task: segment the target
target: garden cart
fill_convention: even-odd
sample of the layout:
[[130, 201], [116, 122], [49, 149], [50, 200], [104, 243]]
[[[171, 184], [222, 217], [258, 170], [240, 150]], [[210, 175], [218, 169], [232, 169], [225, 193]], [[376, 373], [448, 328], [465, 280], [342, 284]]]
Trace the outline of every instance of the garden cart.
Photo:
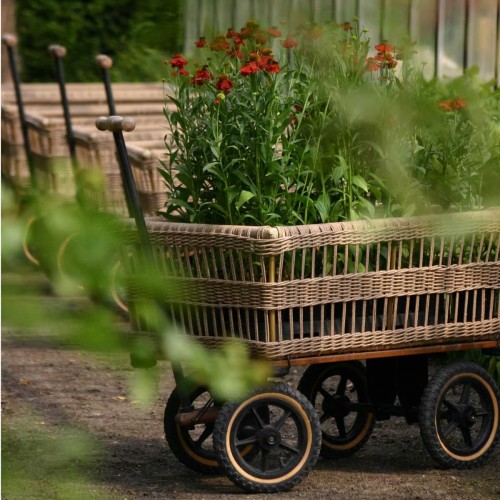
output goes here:
[[185, 378], [180, 367], [173, 365], [177, 386], [166, 404], [165, 431], [170, 448], [180, 461], [195, 470], [208, 473], [223, 470], [232, 481], [249, 491], [268, 493], [288, 490], [300, 481], [314, 465], [320, 453], [327, 458], [352, 454], [368, 440], [377, 419], [398, 415], [419, 424], [424, 445], [440, 466], [463, 468], [477, 466], [489, 456], [499, 438], [500, 392], [493, 378], [481, 366], [465, 360], [443, 363], [428, 380], [428, 357], [480, 349], [496, 351], [500, 346], [500, 209], [464, 213], [283, 227], [258, 227], [173, 223], [159, 217], [143, 220], [121, 132], [133, 130], [133, 120], [113, 116], [96, 120], [97, 128], [114, 132], [127, 195], [136, 221], [126, 221], [130, 247], [140, 245], [143, 251], [128, 253], [126, 267], [130, 272], [127, 297], [133, 336], [155, 337], [151, 325], [135, 312], [146, 298], [142, 289], [140, 255], [152, 257], [158, 273], [164, 277], [166, 291], [162, 307], [183, 332], [209, 348], [218, 348], [228, 342], [242, 342], [252, 355], [272, 362], [277, 374], [285, 374], [293, 366], [307, 366], [297, 389], [280, 382], [260, 388], [238, 402], [213, 400], [205, 386], [183, 391]]

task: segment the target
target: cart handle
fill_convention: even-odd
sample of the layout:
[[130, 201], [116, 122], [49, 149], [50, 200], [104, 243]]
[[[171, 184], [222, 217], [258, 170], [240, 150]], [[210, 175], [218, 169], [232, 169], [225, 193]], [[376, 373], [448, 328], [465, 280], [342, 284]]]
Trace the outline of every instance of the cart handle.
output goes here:
[[95, 123], [98, 130], [103, 131], [109, 131], [114, 133], [119, 132], [132, 132], [135, 128], [135, 122], [133, 118], [129, 117], [123, 117], [115, 115], [108, 117], [102, 116], [98, 118]]
[[18, 41], [17, 37], [13, 34], [7, 33], [3, 35], [2, 36], [2, 42], [5, 46], [9, 47], [13, 47], [17, 45]]
[[98, 55], [97, 55], [95, 59], [96, 63], [100, 68], [105, 69], [109, 69], [111, 68], [113, 64], [113, 60], [109, 56], [102, 54]]
[[48, 47], [48, 50], [50, 54], [57, 58], [64, 58], [66, 55], [67, 51], [65, 47], [60, 45], [53, 44]]

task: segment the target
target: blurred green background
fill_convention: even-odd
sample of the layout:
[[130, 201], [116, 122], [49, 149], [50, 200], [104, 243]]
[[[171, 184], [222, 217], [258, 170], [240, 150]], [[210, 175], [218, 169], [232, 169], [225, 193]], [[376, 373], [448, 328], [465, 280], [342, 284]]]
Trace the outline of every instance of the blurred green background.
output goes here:
[[45, 48], [51, 44], [65, 45], [68, 53], [64, 63], [67, 81], [98, 81], [100, 77], [94, 62], [95, 55], [103, 53], [113, 58], [113, 80], [118, 81], [138, 81], [159, 80], [164, 69], [162, 63], [169, 53], [181, 50], [183, 39], [183, 0], [16, 0], [16, 20], [22, 66], [22, 81], [27, 82], [54, 81], [54, 70]]

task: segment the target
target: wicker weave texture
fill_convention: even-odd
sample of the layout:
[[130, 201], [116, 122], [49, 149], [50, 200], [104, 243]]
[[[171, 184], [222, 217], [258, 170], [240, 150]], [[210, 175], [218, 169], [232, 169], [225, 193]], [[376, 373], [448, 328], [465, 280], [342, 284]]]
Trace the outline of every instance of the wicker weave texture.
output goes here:
[[[449, 215], [274, 228], [259, 227], [218, 226], [168, 223], [156, 218], [148, 221], [148, 228], [159, 270], [165, 277], [165, 307], [188, 335], [200, 338], [208, 345], [215, 346], [230, 338], [244, 340], [254, 353], [274, 359], [436, 345], [457, 342], [462, 343], [499, 338], [500, 330], [500, 209]], [[138, 303], [149, 298], [145, 296], [140, 275], [132, 273], [129, 285], [129, 295], [132, 325], [135, 332], [147, 332], [147, 328], [134, 312]], [[130, 268], [138, 269], [136, 262]]]

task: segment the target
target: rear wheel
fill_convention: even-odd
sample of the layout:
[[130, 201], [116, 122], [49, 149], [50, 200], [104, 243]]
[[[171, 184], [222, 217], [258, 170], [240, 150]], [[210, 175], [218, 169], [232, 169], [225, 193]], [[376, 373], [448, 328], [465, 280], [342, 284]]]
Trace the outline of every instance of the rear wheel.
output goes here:
[[359, 362], [344, 362], [338, 363], [312, 365], [306, 370], [299, 383], [298, 388], [312, 403], [318, 413], [321, 425], [322, 437], [321, 455], [326, 458], [341, 458], [352, 454], [364, 445], [372, 433], [375, 423], [375, 419], [369, 401], [365, 367]]
[[[212, 433], [213, 435], [214, 422], [194, 424], [189, 426], [181, 425], [175, 420], [181, 405], [177, 387], [171, 394], [166, 406], [164, 416], [164, 429], [167, 442], [171, 450], [179, 461], [196, 472], [207, 474], [216, 474], [221, 472], [213, 446]], [[216, 406], [210, 394], [206, 388], [201, 386], [194, 389], [190, 394], [191, 410], [206, 408], [212, 408]]]
[[425, 389], [419, 411], [419, 421], [422, 439], [430, 455], [443, 467], [469, 468], [479, 465], [490, 455], [500, 436], [499, 423], [500, 392], [493, 379], [483, 368], [472, 362], [455, 362], [441, 369]]

